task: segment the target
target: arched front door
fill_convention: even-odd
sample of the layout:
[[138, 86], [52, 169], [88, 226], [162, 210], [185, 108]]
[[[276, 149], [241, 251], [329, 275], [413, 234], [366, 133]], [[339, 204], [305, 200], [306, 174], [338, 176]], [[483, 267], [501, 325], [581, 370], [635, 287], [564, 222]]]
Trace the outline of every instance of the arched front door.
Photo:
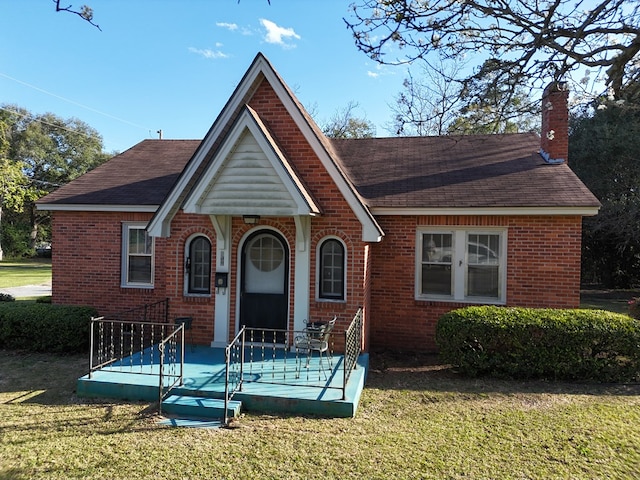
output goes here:
[[247, 239], [243, 246], [241, 263], [241, 289], [240, 312], [240, 325], [261, 329], [275, 329], [286, 330], [288, 315], [288, 248], [283, 238], [275, 232], [268, 230], [262, 230], [254, 233]]

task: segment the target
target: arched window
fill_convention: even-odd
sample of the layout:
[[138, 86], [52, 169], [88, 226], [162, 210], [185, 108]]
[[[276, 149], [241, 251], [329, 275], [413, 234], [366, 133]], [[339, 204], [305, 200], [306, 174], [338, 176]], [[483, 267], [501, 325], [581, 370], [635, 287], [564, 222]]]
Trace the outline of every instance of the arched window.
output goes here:
[[192, 294], [210, 294], [211, 288], [211, 244], [207, 237], [202, 236], [198, 236], [191, 239], [188, 244], [186, 251], [186, 275], [187, 293]]
[[334, 238], [329, 238], [321, 243], [319, 249], [319, 298], [333, 300], [345, 300], [345, 248], [341, 241]]

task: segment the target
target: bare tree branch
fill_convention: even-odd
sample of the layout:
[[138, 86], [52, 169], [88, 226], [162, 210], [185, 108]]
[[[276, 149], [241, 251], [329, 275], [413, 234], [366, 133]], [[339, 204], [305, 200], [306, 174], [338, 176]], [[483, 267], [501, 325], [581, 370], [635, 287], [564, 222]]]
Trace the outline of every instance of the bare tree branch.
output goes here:
[[72, 5], [70, 4], [66, 7], [60, 6], [60, 0], [52, 0], [56, 5], [56, 12], [64, 11], [70, 13], [77, 15], [87, 22], [95, 27], [99, 30], [102, 31], [99, 25], [93, 22], [93, 9], [87, 5], [82, 5], [79, 10], [74, 10]]
[[502, 59], [504, 70], [496, 73], [499, 80], [506, 81], [510, 75], [526, 82], [546, 82], [562, 77], [570, 81], [570, 74], [581, 67], [591, 67], [603, 72], [606, 83], [616, 95], [635, 78], [640, 67], [640, 2], [636, 0], [600, 0], [596, 3], [588, 0], [377, 0], [361, 0], [352, 7], [352, 20], [344, 20], [353, 33], [357, 47], [378, 62], [385, 64], [401, 64], [438, 57], [445, 60], [475, 57], [481, 62], [491, 57]]

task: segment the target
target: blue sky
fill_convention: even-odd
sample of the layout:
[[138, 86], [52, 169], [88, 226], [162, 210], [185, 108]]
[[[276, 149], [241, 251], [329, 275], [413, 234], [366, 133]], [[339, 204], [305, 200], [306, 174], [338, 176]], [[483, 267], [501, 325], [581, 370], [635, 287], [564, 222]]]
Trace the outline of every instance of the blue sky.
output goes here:
[[388, 136], [385, 126], [391, 118], [390, 108], [406, 74], [406, 67], [381, 67], [357, 50], [342, 17], [349, 17], [349, 0], [270, 0], [217, 0], [65, 0], [76, 8], [87, 2], [94, 10], [94, 21], [102, 27], [100, 31], [75, 15], [56, 11], [52, 0], [0, 0], [0, 104], [15, 104], [34, 113], [51, 112], [63, 118], [77, 117], [101, 133], [106, 151], [122, 151], [147, 138], [157, 138], [157, 130], [162, 129], [165, 139], [202, 139], [257, 53], [262, 52], [321, 125], [352, 100], [360, 105], [354, 114], [374, 122], [378, 136]]

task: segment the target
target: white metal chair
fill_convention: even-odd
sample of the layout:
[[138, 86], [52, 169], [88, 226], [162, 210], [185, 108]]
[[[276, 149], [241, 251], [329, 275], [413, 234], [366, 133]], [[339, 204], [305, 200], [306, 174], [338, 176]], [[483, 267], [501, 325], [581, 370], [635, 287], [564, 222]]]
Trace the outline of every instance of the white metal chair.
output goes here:
[[326, 323], [316, 324], [318, 323], [309, 323], [305, 329], [304, 334], [296, 336], [294, 340], [295, 349], [299, 352], [307, 353], [306, 367], [308, 368], [313, 351], [319, 352], [319, 361], [321, 368], [323, 365], [323, 353], [326, 358], [330, 368], [332, 368], [332, 358], [329, 349], [329, 342], [331, 333], [338, 317], [334, 315], [333, 319]]

